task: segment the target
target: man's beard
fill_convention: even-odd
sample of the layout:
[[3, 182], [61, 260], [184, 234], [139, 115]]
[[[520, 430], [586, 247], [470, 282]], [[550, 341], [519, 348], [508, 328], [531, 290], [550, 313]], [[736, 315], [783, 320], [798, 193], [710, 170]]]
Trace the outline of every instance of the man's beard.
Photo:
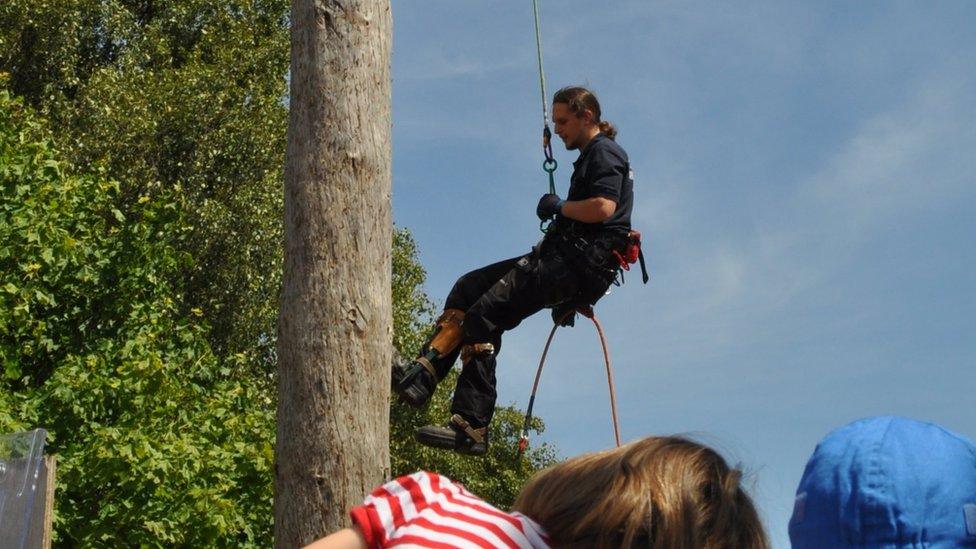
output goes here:
[[566, 150], [576, 150], [580, 147], [574, 142], [564, 142]]

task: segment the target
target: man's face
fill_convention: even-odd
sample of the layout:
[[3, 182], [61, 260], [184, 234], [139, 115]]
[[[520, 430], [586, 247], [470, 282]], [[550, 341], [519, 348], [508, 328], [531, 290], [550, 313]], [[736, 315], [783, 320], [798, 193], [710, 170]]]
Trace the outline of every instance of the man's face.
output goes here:
[[568, 151], [579, 148], [579, 142], [588, 119], [592, 117], [590, 111], [585, 111], [583, 116], [578, 116], [571, 111], [569, 105], [565, 103], [554, 103], [552, 116], [556, 133], [563, 141]]

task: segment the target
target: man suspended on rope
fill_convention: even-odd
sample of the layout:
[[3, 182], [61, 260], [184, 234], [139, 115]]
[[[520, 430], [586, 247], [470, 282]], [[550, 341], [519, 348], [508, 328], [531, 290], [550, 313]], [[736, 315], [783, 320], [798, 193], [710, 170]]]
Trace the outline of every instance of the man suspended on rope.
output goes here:
[[556, 132], [568, 150], [579, 150], [566, 200], [550, 192], [542, 196], [536, 210], [541, 221], [556, 217], [543, 240], [528, 253], [469, 272], [458, 279], [447, 298], [444, 311], [436, 323], [433, 334], [410, 367], [394, 373], [394, 387], [401, 400], [416, 408], [424, 405], [460, 355], [463, 366], [456, 386], [451, 409], [452, 415], [446, 426], [426, 426], [418, 430], [417, 437], [422, 444], [473, 454], [485, 454], [488, 443], [488, 428], [493, 416], [496, 397], [496, 358], [501, 346], [502, 333], [516, 327], [524, 319], [544, 308], [552, 308], [553, 321], [572, 327], [577, 308], [593, 305], [613, 282], [633, 241], [630, 235], [633, 200], [633, 180], [626, 152], [615, 142], [616, 128], [601, 119], [601, 108], [594, 94], [583, 87], [566, 87], [553, 96], [553, 120]]

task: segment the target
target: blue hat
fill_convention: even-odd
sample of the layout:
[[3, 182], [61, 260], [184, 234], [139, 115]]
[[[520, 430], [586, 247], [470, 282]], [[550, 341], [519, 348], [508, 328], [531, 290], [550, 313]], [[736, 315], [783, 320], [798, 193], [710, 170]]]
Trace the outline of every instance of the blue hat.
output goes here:
[[922, 548], [976, 547], [976, 446], [963, 437], [934, 424], [889, 416], [860, 420], [831, 432], [819, 444], [808, 462], [798, 488], [789, 534], [794, 549], [855, 547], [872, 548]]

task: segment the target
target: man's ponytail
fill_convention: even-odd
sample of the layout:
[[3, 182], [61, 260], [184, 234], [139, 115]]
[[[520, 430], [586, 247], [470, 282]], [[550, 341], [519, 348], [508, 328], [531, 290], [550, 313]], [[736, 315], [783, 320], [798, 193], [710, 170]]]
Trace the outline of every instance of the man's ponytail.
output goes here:
[[601, 111], [600, 106], [595, 94], [586, 88], [577, 86], [563, 87], [555, 93], [553, 99], [553, 103], [563, 103], [569, 106], [570, 110], [577, 116], [582, 116], [587, 109], [593, 114], [593, 121], [598, 124], [601, 132], [611, 139], [615, 138], [617, 134], [617, 130], [611, 123], [601, 120]]

